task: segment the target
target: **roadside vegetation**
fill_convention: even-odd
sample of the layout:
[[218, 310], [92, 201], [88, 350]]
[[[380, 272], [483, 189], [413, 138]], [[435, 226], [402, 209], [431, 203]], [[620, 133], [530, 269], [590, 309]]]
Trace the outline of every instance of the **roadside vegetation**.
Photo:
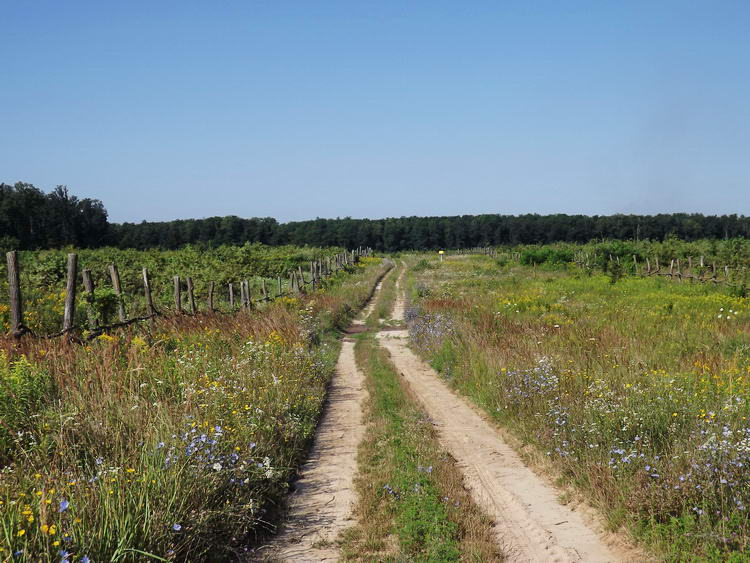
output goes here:
[[165, 318], [101, 336], [81, 346], [64, 340], [6, 339], [0, 340], [0, 560], [41, 562], [235, 560], [274, 519], [281, 499], [314, 433], [339, 347], [333, 331], [345, 326], [369, 295], [382, 267], [379, 259], [363, 258], [357, 266], [328, 279], [324, 288], [306, 295], [279, 298], [261, 310]]
[[410, 269], [408, 285], [411, 303], [407, 313], [412, 344], [458, 392], [465, 394], [522, 442], [546, 456], [563, 484], [572, 485], [607, 516], [611, 529], [624, 527], [666, 560], [745, 560], [750, 552], [750, 472], [750, 301], [733, 286], [619, 275], [578, 267], [566, 260], [527, 266], [483, 256], [450, 257], [442, 263], [427, 255]]
[[357, 524], [345, 533], [342, 549], [343, 560], [372, 561], [497, 561], [501, 559], [491, 535], [491, 524], [473, 503], [462, 482], [462, 478], [453, 460], [440, 446], [430, 421], [402, 383], [384, 351], [378, 347], [371, 333], [360, 335], [355, 347], [357, 362], [367, 377], [369, 400], [366, 408], [367, 432], [359, 451], [359, 473], [357, 479], [358, 503], [355, 510]]

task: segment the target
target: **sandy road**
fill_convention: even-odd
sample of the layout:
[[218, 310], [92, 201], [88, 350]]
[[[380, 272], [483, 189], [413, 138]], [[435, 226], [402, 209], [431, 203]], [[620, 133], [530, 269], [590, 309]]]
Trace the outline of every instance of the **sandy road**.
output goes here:
[[[257, 550], [256, 560], [265, 561], [321, 562], [338, 560], [339, 551], [335, 542], [342, 531], [351, 524], [352, 513], [355, 502], [354, 478], [357, 468], [356, 458], [358, 446], [364, 435], [362, 407], [367, 396], [364, 377], [357, 367], [354, 354], [354, 340], [345, 337], [329, 389], [325, 409], [317, 429], [313, 448], [288, 499], [288, 513], [280, 526], [278, 534], [269, 545]], [[350, 332], [361, 332], [365, 320], [373, 309], [382, 284], [382, 279], [376, 286], [367, 306], [350, 326]]]
[[[610, 547], [594, 527], [579, 513], [559, 503], [556, 490], [528, 468], [483, 415], [447, 387], [435, 372], [408, 348], [408, 331], [381, 331], [378, 335], [381, 345], [390, 353], [393, 363], [417, 396], [438, 430], [441, 443], [455, 458], [475, 502], [494, 519], [497, 541], [511, 562], [605, 562], [633, 560], [625, 551]], [[403, 297], [400, 291], [394, 312], [402, 314], [404, 308]]]
[[260, 560], [310, 562], [338, 560], [338, 550], [334, 542], [343, 529], [347, 528], [355, 500], [353, 479], [356, 472], [356, 452], [364, 432], [362, 421], [362, 404], [366, 396], [363, 374], [356, 367], [353, 341], [345, 338], [331, 384], [326, 408], [318, 428], [313, 448], [307, 462], [301, 467], [300, 476], [290, 497], [288, 514], [273, 542], [261, 551]]

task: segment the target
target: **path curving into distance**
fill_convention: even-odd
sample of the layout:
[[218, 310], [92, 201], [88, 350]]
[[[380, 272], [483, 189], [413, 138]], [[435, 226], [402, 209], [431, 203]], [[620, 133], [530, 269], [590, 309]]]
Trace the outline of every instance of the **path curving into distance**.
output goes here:
[[[324, 411], [317, 429], [313, 447], [288, 498], [288, 512], [277, 534], [269, 544], [257, 550], [253, 561], [314, 562], [336, 561], [340, 557], [336, 539], [351, 523], [353, 509], [356, 500], [354, 480], [357, 469], [356, 459], [358, 447], [364, 435], [363, 406], [367, 396], [364, 376], [356, 365], [353, 338], [344, 338], [334, 374], [331, 381]], [[361, 332], [366, 318], [373, 309], [382, 284], [382, 278], [375, 288], [367, 306], [349, 328], [350, 333]]]
[[[510, 562], [609, 562], [635, 560], [632, 555], [607, 544], [595, 528], [581, 514], [558, 502], [558, 492], [530, 469], [484, 416], [451, 390], [431, 367], [408, 348], [408, 330], [378, 332], [379, 343], [390, 353], [392, 361], [419, 400], [438, 431], [440, 442], [454, 457], [475, 502], [494, 519], [497, 542]], [[403, 290], [399, 286], [394, 313], [403, 318], [404, 304]]]

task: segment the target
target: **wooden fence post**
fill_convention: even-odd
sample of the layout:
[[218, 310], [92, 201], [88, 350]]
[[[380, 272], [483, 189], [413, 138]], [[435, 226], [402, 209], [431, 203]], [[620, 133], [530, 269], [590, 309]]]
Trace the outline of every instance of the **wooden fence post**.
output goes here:
[[277, 297], [279, 297], [283, 295], [282, 284], [281, 276], [277, 276], [277, 287], [278, 291], [277, 293]]
[[96, 313], [95, 308], [94, 283], [89, 269], [84, 269], [82, 272], [82, 277], [84, 289], [86, 293], [87, 311], [87, 315], [89, 327], [92, 331], [96, 329], [97, 325]]
[[144, 287], [144, 293], [146, 301], [148, 316], [152, 317], [156, 314], [156, 310], [153, 301], [150, 285], [148, 270], [145, 266], [142, 271]]
[[187, 285], [188, 301], [190, 309], [190, 313], [195, 316], [196, 310], [196, 306], [194, 294], [194, 288], [193, 284], [192, 277], [188, 276], [187, 279]]
[[63, 328], [63, 332], [69, 332], [73, 329], [75, 318], [75, 305], [77, 282], [77, 254], [71, 253], [68, 255], [66, 291], [64, 309]]
[[248, 294], [248, 284], [246, 280], [242, 280], [240, 288], [241, 290], [241, 306], [244, 310], [248, 308], [248, 303], [249, 299]]
[[230, 309], [234, 309], [235, 304], [235, 300], [233, 284], [229, 282], [228, 286], [229, 292], [229, 299]]
[[182, 312], [181, 301], [181, 297], [180, 276], [173, 276], [173, 291], [174, 297], [175, 309], [178, 314]]
[[244, 307], [248, 310], [251, 306], [250, 289], [248, 280], [244, 280], [244, 292], [245, 296], [244, 301]]
[[208, 309], [211, 312], [215, 311], [214, 310], [213, 298], [214, 290], [214, 281], [210, 281], [209, 283], [208, 290], [208, 297], [207, 299]]
[[268, 295], [266, 285], [265, 278], [261, 278], [261, 287], [263, 298], [264, 301], [268, 299]]
[[303, 272], [301, 266], [298, 266], [298, 282], [300, 290], [300, 292], [305, 292], [305, 281]]
[[122, 292], [120, 276], [116, 265], [113, 262], [109, 267], [112, 284], [116, 295], [118, 299], [118, 313], [119, 321], [123, 323], [126, 322], [126, 313], [124, 303], [124, 297]]
[[17, 338], [23, 335], [23, 314], [20, 284], [20, 274], [17, 251], [11, 251], [6, 254], [8, 272], [10, 305], [10, 333]]

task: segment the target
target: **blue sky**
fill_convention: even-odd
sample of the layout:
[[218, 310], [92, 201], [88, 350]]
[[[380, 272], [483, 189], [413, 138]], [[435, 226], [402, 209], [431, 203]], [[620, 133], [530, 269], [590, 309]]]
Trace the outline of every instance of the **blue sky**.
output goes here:
[[477, 213], [654, 213], [659, 212], [750, 213], [750, 2], [440, 2], [325, 2], [0, 2], [0, 182], [28, 181], [45, 190], [64, 183], [77, 195], [101, 198], [114, 221], [158, 220], [218, 215], [271, 216], [284, 220], [340, 216], [369, 217]]

